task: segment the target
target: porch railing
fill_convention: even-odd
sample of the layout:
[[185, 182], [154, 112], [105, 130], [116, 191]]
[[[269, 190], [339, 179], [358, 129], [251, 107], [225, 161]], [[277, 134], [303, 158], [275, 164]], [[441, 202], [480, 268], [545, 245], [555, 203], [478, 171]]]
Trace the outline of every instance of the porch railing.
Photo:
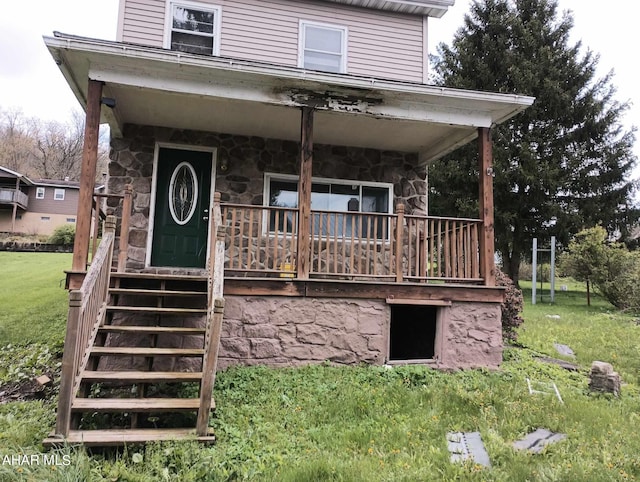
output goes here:
[[69, 433], [71, 421], [71, 406], [73, 399], [79, 388], [81, 374], [86, 366], [89, 356], [89, 349], [92, 345], [99, 327], [103, 323], [106, 311], [107, 297], [115, 237], [115, 216], [108, 216], [105, 225], [103, 237], [80, 289], [69, 291], [69, 307], [62, 365], [61, 381], [55, 433], [66, 437]]
[[28, 205], [28, 195], [18, 190], [14, 189], [0, 188], [0, 203], [16, 203], [25, 210]]
[[131, 184], [126, 184], [122, 194], [94, 193], [93, 200], [94, 209], [93, 230], [90, 241], [92, 257], [92, 262], [95, 255], [97, 246], [99, 239], [99, 229], [102, 210], [101, 205], [103, 200], [116, 200], [122, 203], [122, 218], [120, 224], [120, 231], [118, 247], [118, 256], [116, 266], [117, 272], [126, 271], [126, 267], [128, 248], [130, 219], [132, 210], [133, 188]]
[[[470, 219], [405, 215], [403, 205], [398, 205], [395, 214], [323, 211], [317, 210], [311, 212], [310, 227], [310, 277], [364, 280], [384, 280], [398, 282], [458, 282], [481, 283], [483, 279], [480, 269], [479, 235], [482, 222], [477, 219]], [[245, 276], [295, 278], [297, 274], [297, 228], [299, 224], [298, 209], [234, 204], [222, 204], [222, 217], [226, 229], [225, 272], [226, 276]]]
[[212, 210], [212, 220], [208, 269], [208, 304], [204, 346], [204, 355], [202, 365], [202, 377], [200, 391], [200, 403], [197, 417], [196, 432], [198, 436], [207, 436], [209, 417], [212, 404], [212, 391], [214, 386], [217, 368], [217, 364], [224, 311], [224, 300], [223, 296], [224, 286], [225, 231], [222, 221], [222, 215], [220, 205], [220, 194], [215, 192]]
[[226, 241], [225, 272], [230, 275], [261, 276], [267, 275], [291, 277], [295, 276], [295, 266], [297, 255], [298, 210], [294, 208], [285, 208], [231, 204], [222, 204], [222, 215], [226, 228]]

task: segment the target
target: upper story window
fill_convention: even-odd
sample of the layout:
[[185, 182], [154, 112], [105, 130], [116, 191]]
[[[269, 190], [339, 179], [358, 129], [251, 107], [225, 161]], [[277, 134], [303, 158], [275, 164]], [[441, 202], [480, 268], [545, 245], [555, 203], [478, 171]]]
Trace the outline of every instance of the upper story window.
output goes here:
[[45, 188], [43, 187], [37, 187], [36, 190], [36, 199], [44, 199], [45, 195]]
[[54, 192], [54, 199], [57, 200], [64, 200], [65, 198], [65, 189], [60, 189], [56, 188]]
[[347, 29], [344, 27], [301, 21], [300, 30], [299, 66], [307, 69], [339, 73], [346, 73], [347, 69]]
[[171, 2], [169, 14], [167, 20], [167, 29], [165, 47], [178, 51], [190, 53], [210, 55], [219, 55], [220, 8], [212, 5], [189, 2]]

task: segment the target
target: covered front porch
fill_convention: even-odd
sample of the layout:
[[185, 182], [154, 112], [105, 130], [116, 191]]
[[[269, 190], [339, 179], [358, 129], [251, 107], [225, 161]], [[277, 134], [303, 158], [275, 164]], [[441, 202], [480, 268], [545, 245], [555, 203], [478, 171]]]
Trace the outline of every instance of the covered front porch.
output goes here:
[[[493, 206], [490, 127], [515, 115], [534, 101], [529, 97], [457, 90], [411, 83], [327, 73], [220, 57], [206, 58], [153, 48], [61, 35], [44, 40], [88, 113], [81, 201], [91, 196], [89, 179], [94, 176], [98, 126], [101, 120], [109, 123], [113, 139], [109, 186], [112, 195], [122, 193], [126, 184], [133, 184], [134, 198], [131, 214], [114, 205], [111, 210], [122, 219], [129, 215], [137, 221], [128, 228], [127, 270], [145, 271], [180, 267], [157, 265], [150, 256], [155, 194], [165, 188], [158, 185], [158, 147], [211, 150], [211, 190], [221, 192], [221, 205], [226, 233], [225, 277], [302, 280], [310, 279], [391, 283], [494, 285]], [[426, 170], [429, 162], [477, 138], [479, 156], [478, 177], [479, 215], [474, 219], [428, 217]], [[73, 270], [83, 271], [87, 262], [88, 216], [79, 210]], [[213, 205], [213, 193], [210, 204], [198, 215], [204, 218]], [[369, 155], [376, 157], [376, 165], [365, 165]]]

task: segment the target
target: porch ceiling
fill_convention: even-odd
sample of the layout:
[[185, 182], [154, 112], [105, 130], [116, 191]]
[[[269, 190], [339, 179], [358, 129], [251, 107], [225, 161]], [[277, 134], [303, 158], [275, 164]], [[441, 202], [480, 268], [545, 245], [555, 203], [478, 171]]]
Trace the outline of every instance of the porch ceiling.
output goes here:
[[476, 137], [478, 127], [489, 127], [511, 117], [533, 103], [532, 97], [467, 91], [370, 78], [314, 72], [301, 69], [227, 58], [197, 56], [154, 48], [57, 34], [56, 37], [45, 37], [46, 44], [81, 104], [86, 105], [87, 79], [104, 81], [103, 96], [115, 98], [116, 106], [113, 110], [102, 107], [103, 121], [108, 122], [115, 137], [120, 136], [124, 125], [128, 123], [292, 140], [300, 140], [300, 107], [310, 105], [316, 108], [313, 142], [419, 153], [425, 163], [441, 156]]

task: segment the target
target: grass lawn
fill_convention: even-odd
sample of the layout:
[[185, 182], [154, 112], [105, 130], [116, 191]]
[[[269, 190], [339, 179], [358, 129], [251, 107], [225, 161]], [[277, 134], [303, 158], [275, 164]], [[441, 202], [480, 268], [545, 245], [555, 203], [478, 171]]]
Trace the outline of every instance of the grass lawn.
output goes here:
[[0, 345], [15, 343], [40, 343], [61, 344], [64, 339], [64, 328], [66, 323], [68, 294], [64, 287], [65, 269], [71, 269], [72, 254], [63, 253], [24, 253], [0, 252]]
[[[640, 328], [631, 316], [621, 315], [597, 297], [589, 309], [582, 291], [557, 292], [557, 304], [527, 304], [519, 341], [524, 347], [506, 349], [504, 366], [498, 371], [475, 370], [447, 374], [421, 367], [400, 368], [312, 366], [298, 369], [234, 368], [218, 374], [215, 390], [217, 410], [210, 421], [219, 439], [211, 448], [188, 442], [157, 444], [89, 455], [77, 448], [64, 448], [59, 454], [71, 456], [71, 465], [59, 467], [2, 465], [2, 455], [41, 453], [40, 441], [54, 425], [55, 399], [0, 404], [0, 480], [103, 481], [417, 481], [611, 481], [640, 479], [640, 437], [636, 434], [640, 416], [639, 360]], [[445, 436], [448, 431], [479, 431], [492, 461], [492, 468], [450, 463]], [[610, 361], [625, 380], [620, 399], [587, 392], [587, 371], [593, 360]], [[550, 446], [538, 455], [513, 450], [511, 443], [539, 427], [565, 433], [567, 440]], [[568, 344], [576, 353], [581, 370], [575, 373], [537, 360], [535, 354], [557, 355], [553, 342]], [[556, 382], [565, 404], [550, 395], [528, 395], [526, 376], [538, 382]], [[6, 350], [0, 356], [0, 364], [20, 364], [21, 351], [9, 356]], [[26, 372], [33, 364], [28, 362], [20, 371]], [[47, 344], [36, 347], [39, 353], [46, 349]], [[29, 350], [27, 345], [12, 350]]]

